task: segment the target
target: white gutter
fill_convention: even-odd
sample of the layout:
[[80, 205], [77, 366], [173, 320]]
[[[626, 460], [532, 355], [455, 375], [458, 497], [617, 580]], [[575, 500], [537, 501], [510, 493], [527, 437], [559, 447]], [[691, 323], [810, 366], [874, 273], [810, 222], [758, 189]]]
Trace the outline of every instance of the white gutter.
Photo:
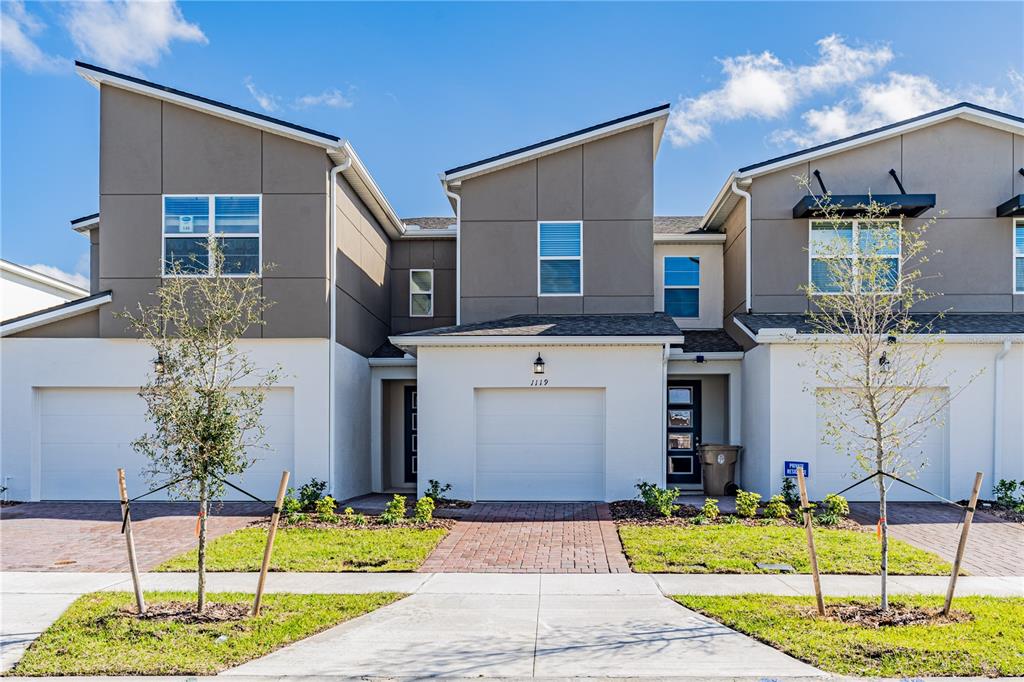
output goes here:
[[751, 237], [751, 194], [740, 189], [737, 180], [733, 180], [730, 188], [732, 192], [745, 200], [745, 299], [745, 312], [751, 312], [751, 260], [752, 256]]
[[[667, 433], [668, 419], [667, 412], [668, 408], [667, 397], [667, 384], [669, 373], [669, 364], [671, 353], [671, 344], [665, 343], [663, 348], [662, 365], [662, 376], [661, 409], [662, 419], [661, 430], [662, 434]], [[667, 473], [668, 466], [667, 459], [662, 451], [661, 457], [662, 467], [661, 482], [664, 487], [668, 488]]]
[[442, 175], [442, 182], [444, 191], [447, 196], [455, 202], [456, 221], [455, 226], [456, 250], [456, 325], [461, 324], [461, 218], [461, 196], [449, 190], [447, 181]]
[[1002, 408], [1004, 388], [1004, 359], [1011, 349], [1011, 340], [1004, 340], [1001, 349], [995, 357], [993, 406], [993, 440], [992, 463], [992, 477], [989, 485], [994, 487], [1001, 477], [1001, 453], [1003, 445], [1002, 430], [1003, 423], [1002, 414]]
[[722, 243], [726, 241], [726, 235], [717, 233], [654, 233], [654, 243], [676, 243], [680, 244], [691, 243]]
[[479, 346], [483, 347], [504, 346], [617, 346], [683, 344], [683, 335], [633, 336], [523, 336], [501, 335], [474, 335], [466, 334], [451, 336], [412, 336], [398, 335], [389, 337], [389, 341], [398, 348], [433, 347], [456, 347]]
[[[762, 328], [754, 335], [737, 320], [733, 320], [759, 344], [776, 343], [804, 344], [809, 343], [848, 343], [849, 336], [842, 334], [799, 333], [795, 328]], [[903, 343], [921, 343], [940, 340], [945, 344], [983, 344], [1024, 343], [1024, 334], [966, 334], [944, 333], [935, 334], [913, 333], [902, 337]]]
[[335, 347], [337, 332], [336, 292], [337, 280], [336, 190], [338, 176], [352, 165], [352, 157], [350, 156], [330, 170], [329, 219], [329, 299], [328, 376], [329, 380], [328, 421], [329, 436], [328, 461], [328, 479], [330, 492], [334, 492], [333, 461], [335, 454], [336, 436], [335, 431], [336, 375]]

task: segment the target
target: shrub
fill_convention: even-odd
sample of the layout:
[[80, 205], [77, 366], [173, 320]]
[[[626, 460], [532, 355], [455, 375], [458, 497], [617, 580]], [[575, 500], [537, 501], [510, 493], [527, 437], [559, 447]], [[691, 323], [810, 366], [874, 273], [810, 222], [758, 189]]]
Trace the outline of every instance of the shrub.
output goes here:
[[736, 496], [736, 512], [738, 516], [746, 518], [752, 518], [756, 516], [761, 495], [753, 492], [738, 490]]
[[[1016, 495], [1019, 485], [1015, 480], [1000, 479], [993, 488], [994, 497], [996, 502], [1005, 507], [1012, 508], [1016, 507], [1019, 502]], [[1021, 499], [1024, 500], [1024, 495]]]
[[841, 518], [845, 518], [849, 516], [850, 512], [849, 504], [845, 497], [835, 494], [827, 494], [823, 502], [824, 508], [823, 513], [829, 513]]
[[781, 490], [783, 499], [788, 506], [792, 508], [796, 508], [800, 506], [800, 499], [796, 483], [793, 478], [788, 477], [784, 477]]
[[789, 519], [791, 510], [789, 506], [782, 495], [773, 495], [765, 507], [763, 514], [766, 518], [773, 519]]
[[358, 526], [362, 526], [366, 524], [366, 518], [364, 514], [354, 512], [353, 508], [348, 507], [342, 512], [346, 520]]
[[313, 478], [307, 483], [302, 485], [299, 490], [299, 500], [304, 510], [314, 509], [317, 502], [322, 498], [327, 486], [326, 482]]
[[321, 521], [328, 523], [337, 523], [339, 520], [335, 510], [335, 500], [330, 496], [325, 496], [315, 502], [314, 507], [317, 514]]
[[720, 511], [718, 505], [718, 500], [713, 498], [706, 498], [699, 516], [706, 521], [713, 521], [720, 517]]
[[414, 519], [417, 524], [426, 524], [432, 521], [435, 504], [434, 500], [430, 497], [425, 496], [417, 500], [414, 509]]
[[294, 488], [288, 488], [286, 495], [282, 503], [281, 513], [285, 520], [290, 522], [296, 520], [296, 516], [300, 514], [302, 510], [302, 504], [295, 496], [295, 492]]
[[379, 517], [380, 522], [386, 525], [393, 525], [403, 522], [406, 516], [406, 502], [405, 497], [399, 494], [395, 494], [390, 502], [388, 502], [384, 510]]
[[424, 494], [425, 497], [431, 499], [435, 504], [448, 501], [444, 494], [452, 490], [452, 485], [448, 483], [441, 485], [439, 481], [432, 479], [428, 480], [428, 487]]
[[660, 488], [655, 484], [642, 481], [634, 486], [638, 489], [640, 498], [648, 508], [660, 514], [665, 517], [671, 517], [673, 513], [678, 507], [673, 503], [678, 495], [678, 491], [674, 489]]

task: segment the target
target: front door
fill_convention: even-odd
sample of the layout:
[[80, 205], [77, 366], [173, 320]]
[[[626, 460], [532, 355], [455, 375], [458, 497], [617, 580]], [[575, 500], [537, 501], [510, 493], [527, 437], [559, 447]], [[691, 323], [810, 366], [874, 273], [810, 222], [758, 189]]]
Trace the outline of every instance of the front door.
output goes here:
[[408, 484], [416, 484], [418, 457], [418, 442], [417, 389], [415, 385], [405, 386], [404, 395], [404, 430], [405, 434], [404, 443], [404, 481]]
[[667, 406], [668, 410], [667, 421], [667, 484], [701, 484], [701, 467], [698, 449], [701, 442], [700, 426], [701, 422], [701, 382], [696, 380], [669, 380], [667, 390], [668, 395]]

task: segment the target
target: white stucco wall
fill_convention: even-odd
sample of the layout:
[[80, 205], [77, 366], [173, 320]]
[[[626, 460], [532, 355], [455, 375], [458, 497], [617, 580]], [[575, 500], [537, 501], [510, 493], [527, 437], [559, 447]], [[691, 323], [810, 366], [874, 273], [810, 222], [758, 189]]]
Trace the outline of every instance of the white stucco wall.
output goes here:
[[743, 450], [740, 456], [740, 484], [743, 489], [766, 495], [771, 491], [773, 470], [771, 466], [771, 455], [772, 375], [770, 359], [770, 346], [760, 345], [744, 354], [742, 362], [742, 396]]
[[531, 389], [538, 391], [569, 388], [603, 388], [605, 392], [605, 500], [614, 500], [635, 497], [634, 485], [641, 480], [664, 482], [664, 367], [662, 346], [538, 346], [503, 347], [419, 348], [417, 374], [419, 423], [419, 488], [421, 493], [430, 478], [453, 484], [452, 496], [467, 499], [476, 499], [476, 461], [475, 388], [531, 388], [533, 362], [539, 351], [545, 360], [548, 386]]
[[[366, 358], [340, 344], [334, 344], [335, 353], [336, 391], [335, 451], [332, 488], [335, 499], [342, 500], [369, 493], [371, 489], [370, 452], [370, 369]], [[321, 409], [326, 413], [326, 396]]]
[[[105, 387], [137, 388], [152, 366], [153, 350], [142, 342], [124, 339], [5, 338], [0, 343], [0, 362], [2, 366], [2, 390], [0, 396], [0, 477], [7, 480], [9, 499], [39, 499], [39, 423], [35, 388], [43, 387], [82, 388]], [[301, 483], [313, 478], [328, 479], [327, 396], [327, 341], [310, 339], [292, 340], [268, 340], [242, 340], [237, 344], [259, 367], [271, 367], [278, 363], [282, 370], [279, 387], [291, 387], [294, 398], [294, 448], [295, 466], [291, 481]]]
[[723, 327], [724, 285], [723, 262], [723, 245], [719, 243], [697, 244], [672, 244], [656, 243], [654, 249], [655, 260], [654, 267], [655, 310], [664, 312], [664, 260], [666, 256], [675, 256], [698, 257], [700, 261], [700, 273], [699, 318], [677, 318], [676, 322], [682, 328], [692, 329], [701, 328], [719, 328]]
[[[814, 473], [818, 443], [816, 417], [817, 405], [813, 389], [817, 387], [813, 367], [808, 363], [809, 349], [806, 345], [781, 343], [760, 346], [748, 354], [744, 362], [745, 398], [744, 419], [750, 471], [763, 484], [765, 472], [760, 469], [770, 451], [768, 479], [773, 494], [780, 489], [785, 459], [810, 461], [809, 493], [818, 499], [830, 491], [817, 488]], [[931, 369], [937, 388], [947, 388], [952, 395], [963, 389], [950, 404], [945, 425], [949, 460], [948, 491], [953, 500], [969, 496], [975, 472], [980, 470], [985, 475], [982, 496], [990, 495], [993, 482], [994, 369], [995, 356], [1003, 347], [998, 344], [947, 343], [941, 348], [941, 357]], [[1021, 479], [1024, 475], [1024, 344], [1014, 344], [1004, 361], [1004, 390], [998, 407], [1002, 414], [1002, 444], [998, 477]], [[895, 499], [900, 499], [900, 487], [898, 483], [891, 491]], [[771, 426], [767, 434], [763, 424], [766, 417]], [[851, 471], [859, 471], [854, 463], [851, 457]], [[948, 376], [949, 382], [939, 381]]]

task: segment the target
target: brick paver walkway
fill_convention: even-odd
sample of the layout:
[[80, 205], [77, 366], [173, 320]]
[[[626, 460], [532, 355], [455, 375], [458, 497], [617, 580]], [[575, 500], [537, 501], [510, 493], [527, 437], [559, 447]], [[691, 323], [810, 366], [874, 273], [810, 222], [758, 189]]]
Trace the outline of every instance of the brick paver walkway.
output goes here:
[[476, 503], [428, 558], [419, 571], [425, 572], [574, 573], [629, 573], [629, 568], [607, 505], [602, 503]]
[[[1024, 525], [1008, 522], [980, 511], [974, 516], [963, 561], [963, 568], [972, 575], [1004, 576], [1021, 575], [1024, 571]], [[963, 511], [939, 503], [888, 503], [888, 520], [891, 536], [938, 555], [951, 562], [954, 558], [962, 527]], [[860, 523], [874, 527], [878, 519], [877, 503], [851, 503], [851, 516]]]
[[[119, 504], [106, 502], [87, 503], [37, 502], [0, 508], [0, 571], [55, 571], [100, 572], [125, 571], [128, 566], [124, 537], [120, 532], [121, 525]], [[196, 504], [192, 503], [138, 502], [132, 505], [133, 530], [140, 570], [149, 570], [166, 559], [195, 547]], [[266, 508], [256, 503], [229, 502], [211, 513], [207, 527], [212, 538], [246, 526], [257, 518], [267, 514]]]

